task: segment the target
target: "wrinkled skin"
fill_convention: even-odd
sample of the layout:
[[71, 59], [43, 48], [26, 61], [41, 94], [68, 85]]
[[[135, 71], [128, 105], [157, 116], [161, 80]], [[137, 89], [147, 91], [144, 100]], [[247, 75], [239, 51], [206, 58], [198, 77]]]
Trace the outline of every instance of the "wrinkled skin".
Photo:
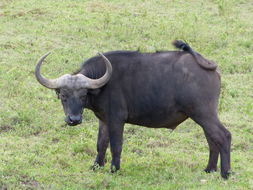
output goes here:
[[[209, 173], [217, 170], [217, 164], [219, 153], [221, 158], [221, 176], [226, 179], [229, 175], [230, 169], [230, 154], [231, 134], [220, 122], [217, 115], [217, 108], [220, 89], [220, 79], [219, 74], [215, 71], [209, 71], [202, 68], [198, 65], [192, 55], [187, 52], [181, 51], [168, 51], [170, 52], [148, 53], [143, 54], [138, 52], [111, 52], [104, 54], [111, 62], [113, 70], [112, 75], [108, 83], [104, 86], [98, 89], [93, 90], [85, 89], [80, 90], [70, 89], [56, 89], [62, 102], [66, 116], [66, 122], [70, 125], [76, 125], [81, 123], [81, 117], [84, 107], [92, 110], [99, 120], [99, 128], [97, 146], [97, 156], [93, 168], [105, 165], [105, 155], [109, 142], [112, 156], [111, 168], [112, 172], [120, 169], [120, 160], [122, 148], [124, 124], [129, 123], [154, 128], [167, 128], [174, 129], [189, 117], [201, 126], [204, 131], [209, 147], [209, 161], [205, 171]], [[101, 77], [105, 71], [105, 67], [102, 59], [96, 56], [88, 60], [77, 73], [79, 73], [94, 79]]]

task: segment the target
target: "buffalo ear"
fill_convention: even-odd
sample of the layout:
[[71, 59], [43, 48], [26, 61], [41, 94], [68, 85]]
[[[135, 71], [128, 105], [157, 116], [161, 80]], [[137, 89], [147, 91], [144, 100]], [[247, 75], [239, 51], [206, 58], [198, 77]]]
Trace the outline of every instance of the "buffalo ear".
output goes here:
[[59, 95], [60, 93], [60, 89], [55, 89], [56, 94], [58, 99], [60, 99]]
[[98, 95], [100, 93], [100, 89], [89, 89], [88, 92], [88, 94], [93, 95]]

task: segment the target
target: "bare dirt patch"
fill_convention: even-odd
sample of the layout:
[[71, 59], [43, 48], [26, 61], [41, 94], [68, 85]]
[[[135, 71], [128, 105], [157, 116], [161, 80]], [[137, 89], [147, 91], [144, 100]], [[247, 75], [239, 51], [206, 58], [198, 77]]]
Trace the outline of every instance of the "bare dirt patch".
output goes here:
[[2, 125], [4, 126], [0, 126], [0, 133], [8, 132], [9, 131], [13, 129], [11, 126], [7, 125]]
[[39, 184], [36, 180], [32, 179], [25, 175], [23, 176], [21, 176], [20, 182], [21, 184], [26, 186], [26, 189], [37, 189], [39, 185]]
[[33, 10], [25, 11], [21, 11], [11, 15], [11, 16], [15, 18], [24, 16], [30, 14], [37, 16], [40, 16], [46, 14], [46, 12], [40, 9], [31, 9]]
[[168, 147], [173, 143], [171, 142], [166, 142], [156, 141], [152, 141], [148, 143], [147, 142], [147, 147], [151, 148], [162, 147]]

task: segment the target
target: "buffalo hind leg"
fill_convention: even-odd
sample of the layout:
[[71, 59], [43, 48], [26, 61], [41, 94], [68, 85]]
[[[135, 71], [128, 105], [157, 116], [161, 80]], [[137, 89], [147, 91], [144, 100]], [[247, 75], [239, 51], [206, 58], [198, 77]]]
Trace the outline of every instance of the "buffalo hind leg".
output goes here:
[[217, 171], [217, 165], [219, 154], [219, 149], [216, 145], [206, 133], [205, 131], [205, 135], [209, 146], [209, 159], [208, 164], [204, 171], [208, 173]]
[[212, 153], [212, 155], [210, 155], [210, 159], [209, 162], [210, 166], [215, 168], [216, 159], [217, 157], [216, 148], [217, 148], [220, 154], [221, 164], [221, 176], [225, 179], [227, 179], [230, 173], [230, 153], [231, 139], [231, 135], [229, 131], [223, 126], [216, 115], [215, 115], [205, 114], [207, 116], [204, 116], [200, 114], [200, 115], [191, 118], [195, 121], [200, 125], [201, 125], [204, 131], [208, 141], [211, 142], [209, 146], [211, 145], [210, 149], [210, 153]]
[[108, 129], [106, 125], [103, 121], [99, 120], [99, 129], [97, 143], [97, 156], [93, 166], [92, 165], [91, 169], [95, 170], [98, 166], [103, 167], [105, 163], [105, 157], [106, 151], [108, 147], [109, 141]]
[[223, 132], [223, 136], [226, 141], [227, 141], [225, 146], [224, 147], [221, 152], [221, 174], [223, 178], [227, 179], [229, 176], [231, 172], [230, 158], [231, 144], [231, 139], [232, 137], [230, 132], [219, 122], [218, 124], [220, 128], [221, 128]]

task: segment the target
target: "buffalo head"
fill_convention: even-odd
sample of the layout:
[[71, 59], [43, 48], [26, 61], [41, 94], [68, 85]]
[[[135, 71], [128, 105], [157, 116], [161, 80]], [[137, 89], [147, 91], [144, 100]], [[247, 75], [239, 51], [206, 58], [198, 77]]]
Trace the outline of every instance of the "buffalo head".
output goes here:
[[42, 64], [44, 60], [50, 53], [48, 53], [41, 57], [36, 66], [35, 71], [35, 76], [39, 83], [47, 88], [56, 90], [59, 99], [61, 100], [66, 117], [65, 120], [67, 124], [73, 126], [82, 123], [82, 113], [85, 105], [88, 89], [97, 89], [105, 85], [109, 80], [111, 76], [112, 72], [112, 67], [110, 62], [103, 54], [99, 53], [105, 62], [106, 66], [106, 72], [101, 78], [97, 79], [92, 79], [87, 77], [80, 73], [75, 75], [67, 74], [55, 79], [47, 79], [41, 75], [40, 70]]

